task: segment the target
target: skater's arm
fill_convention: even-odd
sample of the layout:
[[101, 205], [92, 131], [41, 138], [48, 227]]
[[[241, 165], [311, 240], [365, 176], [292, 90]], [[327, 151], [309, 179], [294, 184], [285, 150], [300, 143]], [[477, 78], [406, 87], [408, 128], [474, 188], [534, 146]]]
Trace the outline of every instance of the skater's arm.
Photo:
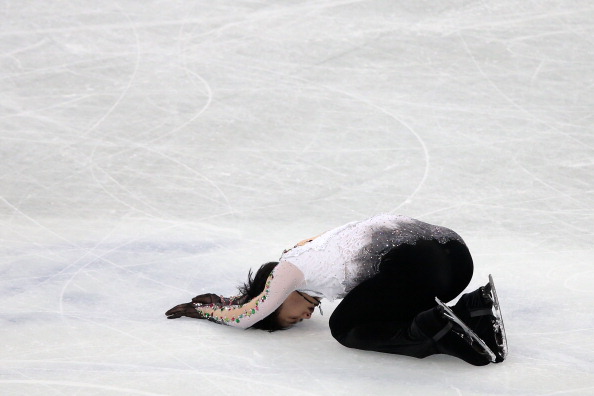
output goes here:
[[274, 269], [268, 278], [264, 290], [259, 295], [243, 304], [239, 305], [223, 306], [212, 304], [194, 306], [197, 313], [204, 318], [219, 323], [241, 328], [248, 328], [275, 311], [293, 291], [299, 288], [304, 283], [304, 275], [297, 267], [286, 261], [281, 261]]
[[224, 306], [234, 306], [243, 304], [248, 300], [246, 296], [223, 297], [212, 293], [206, 293], [193, 298], [191, 303], [186, 303], [180, 304], [170, 309], [166, 313], [168, 319], [174, 319], [182, 317], [189, 317], [199, 319], [208, 319], [203, 314], [197, 311], [196, 307], [206, 305], [213, 308], [216, 307], [220, 308]]

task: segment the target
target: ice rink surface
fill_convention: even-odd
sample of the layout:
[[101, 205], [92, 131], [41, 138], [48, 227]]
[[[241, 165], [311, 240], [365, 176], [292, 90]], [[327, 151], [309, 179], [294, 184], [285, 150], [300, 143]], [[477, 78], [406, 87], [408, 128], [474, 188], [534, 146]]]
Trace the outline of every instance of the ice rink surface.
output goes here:
[[[1, 4], [0, 45], [0, 393], [4, 395], [397, 395], [594, 395], [594, 24], [594, 4], [590, 1], [348, 1], [81, 1], [59, 2], [3, 0]], [[403, 214], [454, 229], [466, 239], [475, 260], [475, 275], [469, 289], [479, 287], [493, 272], [502, 302], [510, 347], [510, 358], [503, 364], [477, 368], [445, 355], [418, 359], [346, 349], [333, 340], [326, 324], [334, 304], [324, 303], [326, 313], [285, 332], [242, 331], [192, 319], [165, 320], [164, 311], [201, 293], [233, 294], [249, 269], [278, 258], [283, 249], [330, 228], [382, 212]]]

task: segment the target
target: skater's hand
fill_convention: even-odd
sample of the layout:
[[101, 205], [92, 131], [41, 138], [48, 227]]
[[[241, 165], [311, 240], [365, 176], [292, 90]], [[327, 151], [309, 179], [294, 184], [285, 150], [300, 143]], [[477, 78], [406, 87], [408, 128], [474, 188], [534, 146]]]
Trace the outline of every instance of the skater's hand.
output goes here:
[[220, 297], [216, 295], [211, 293], [209, 293], [205, 294], [199, 295], [193, 298], [192, 299], [192, 303], [195, 304], [205, 305], [208, 304], [217, 304], [221, 301]]
[[294, 246], [295, 248], [298, 247], [302, 246], [314, 240], [323, 234], [321, 234], [301, 241]]
[[192, 303], [185, 303], [176, 306], [172, 308], [165, 313], [168, 319], [175, 319], [184, 316], [199, 319], [203, 319], [205, 318], [201, 313], [197, 311]]

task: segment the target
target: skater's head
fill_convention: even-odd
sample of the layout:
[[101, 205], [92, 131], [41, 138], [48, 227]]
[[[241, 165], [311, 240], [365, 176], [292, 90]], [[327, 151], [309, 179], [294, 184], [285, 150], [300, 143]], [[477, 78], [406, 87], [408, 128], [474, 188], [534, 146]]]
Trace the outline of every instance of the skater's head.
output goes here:
[[[252, 328], [270, 331], [273, 331], [286, 329], [303, 320], [311, 318], [314, 308], [320, 304], [319, 300], [304, 293], [293, 291], [287, 298], [275, 311], [263, 319], [254, 324]], [[249, 300], [254, 298], [261, 294], [265, 287], [268, 278], [272, 271], [278, 264], [278, 262], [270, 262], [261, 266], [253, 277], [251, 269], [248, 274], [248, 280], [244, 285], [239, 288], [240, 293]]]
[[279, 308], [280, 310], [277, 316], [279, 322], [283, 328], [287, 328], [306, 319], [310, 319], [316, 307], [320, 305], [320, 300], [299, 291], [293, 291], [287, 298]]

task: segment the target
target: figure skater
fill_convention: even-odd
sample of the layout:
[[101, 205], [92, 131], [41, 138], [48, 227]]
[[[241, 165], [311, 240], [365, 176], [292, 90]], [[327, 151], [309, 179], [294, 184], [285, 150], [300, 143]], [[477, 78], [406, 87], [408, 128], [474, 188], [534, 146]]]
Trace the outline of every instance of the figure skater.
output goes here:
[[191, 317], [245, 329], [252, 328], [272, 331], [289, 328], [305, 319], [310, 319], [316, 307], [321, 311], [321, 299], [343, 299], [329, 318], [330, 333], [338, 342], [347, 347], [423, 358], [435, 354], [449, 354], [477, 366], [503, 361], [507, 353], [501, 318], [492, 281], [472, 292], [463, 295], [451, 309], [440, 301], [450, 302], [467, 287], [473, 275], [473, 260], [462, 238], [452, 230], [403, 216], [383, 214], [362, 221], [350, 223], [301, 242], [281, 255], [280, 260], [262, 265], [253, 277], [250, 269], [247, 283], [240, 287], [238, 296], [228, 298], [208, 293], [193, 298], [192, 302], [178, 305], [166, 312], [168, 318]]

